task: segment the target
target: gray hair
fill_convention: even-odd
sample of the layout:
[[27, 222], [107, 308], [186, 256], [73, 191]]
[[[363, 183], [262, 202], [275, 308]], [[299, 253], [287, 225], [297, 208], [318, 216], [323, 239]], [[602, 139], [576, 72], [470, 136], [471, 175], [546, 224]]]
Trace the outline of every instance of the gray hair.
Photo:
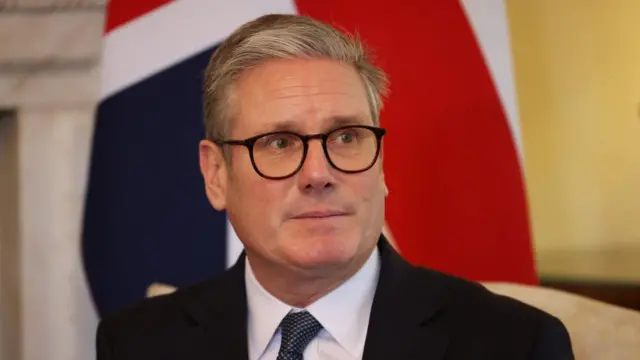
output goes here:
[[204, 115], [205, 137], [210, 140], [225, 140], [228, 135], [233, 116], [231, 103], [233, 98], [232, 89], [234, 82], [243, 72], [268, 60], [279, 59], [315, 58], [330, 59], [351, 65], [358, 73], [364, 84], [372, 118], [375, 125], [379, 125], [379, 116], [382, 106], [382, 99], [387, 93], [387, 78], [385, 73], [371, 63], [371, 56], [365, 49], [358, 37], [342, 33], [327, 24], [299, 15], [272, 14], [260, 17], [241, 26], [228, 37], [213, 54], [205, 71], [204, 88]]

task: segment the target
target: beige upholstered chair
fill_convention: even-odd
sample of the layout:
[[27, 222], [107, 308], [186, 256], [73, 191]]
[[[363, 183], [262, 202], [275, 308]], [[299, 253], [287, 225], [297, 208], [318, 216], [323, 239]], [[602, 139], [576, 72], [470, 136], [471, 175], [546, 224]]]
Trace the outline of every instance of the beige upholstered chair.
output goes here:
[[640, 313], [585, 297], [562, 291], [548, 288], [507, 283], [483, 283], [487, 288], [495, 293], [511, 297], [543, 310], [559, 318], [566, 326], [570, 334], [576, 359], [581, 360], [640, 360]]
[[177, 290], [177, 288], [173, 286], [165, 284], [159, 283], [152, 283], [147, 289], [146, 295], [147, 297], [151, 297], [169, 294], [172, 293]]

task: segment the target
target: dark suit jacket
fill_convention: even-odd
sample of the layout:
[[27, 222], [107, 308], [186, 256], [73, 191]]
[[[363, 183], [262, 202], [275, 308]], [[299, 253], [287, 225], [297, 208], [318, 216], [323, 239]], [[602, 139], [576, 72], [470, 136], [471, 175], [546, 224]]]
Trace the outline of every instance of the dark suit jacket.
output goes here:
[[[480, 285], [430, 270], [413, 266], [404, 261], [382, 237], [379, 245], [381, 260], [381, 271], [372, 309], [363, 358], [367, 360], [408, 360], [412, 359], [449, 360], [475, 359], [510, 360], [525, 359], [548, 360], [573, 359], [570, 338], [563, 324], [557, 319], [539, 310], [512, 299], [493, 294]], [[123, 310], [100, 322], [97, 333], [97, 360], [184, 360], [247, 359], [247, 309], [244, 279], [244, 256], [233, 267], [216, 278], [178, 291], [172, 294], [149, 299]]]

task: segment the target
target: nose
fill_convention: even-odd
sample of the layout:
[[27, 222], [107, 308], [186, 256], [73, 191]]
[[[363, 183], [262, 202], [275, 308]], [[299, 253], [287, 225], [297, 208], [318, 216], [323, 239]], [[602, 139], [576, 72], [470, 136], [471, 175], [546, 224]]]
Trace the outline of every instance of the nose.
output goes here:
[[302, 192], [325, 191], [334, 187], [335, 183], [331, 166], [325, 156], [322, 146], [321, 141], [316, 140], [314, 141], [310, 141], [308, 151], [302, 167], [298, 175], [298, 181], [300, 189]]

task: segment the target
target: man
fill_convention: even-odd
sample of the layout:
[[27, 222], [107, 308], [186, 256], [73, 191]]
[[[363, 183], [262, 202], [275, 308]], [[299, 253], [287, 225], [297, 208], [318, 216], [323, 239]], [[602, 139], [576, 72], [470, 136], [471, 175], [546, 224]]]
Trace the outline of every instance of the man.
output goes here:
[[148, 299], [101, 322], [97, 336], [98, 360], [169, 359], [480, 359], [572, 359], [571, 341], [559, 319], [511, 299], [493, 294], [479, 285], [426, 269], [411, 266], [401, 258], [383, 237], [385, 188], [381, 151], [385, 130], [379, 127], [379, 115], [386, 86], [385, 73], [372, 65], [360, 42], [326, 25], [301, 16], [270, 14], [239, 27], [215, 52], [205, 73], [205, 139], [200, 144], [200, 165], [207, 195], [214, 209], [225, 210], [246, 250], [231, 269], [209, 281], [182, 289], [170, 295]]

